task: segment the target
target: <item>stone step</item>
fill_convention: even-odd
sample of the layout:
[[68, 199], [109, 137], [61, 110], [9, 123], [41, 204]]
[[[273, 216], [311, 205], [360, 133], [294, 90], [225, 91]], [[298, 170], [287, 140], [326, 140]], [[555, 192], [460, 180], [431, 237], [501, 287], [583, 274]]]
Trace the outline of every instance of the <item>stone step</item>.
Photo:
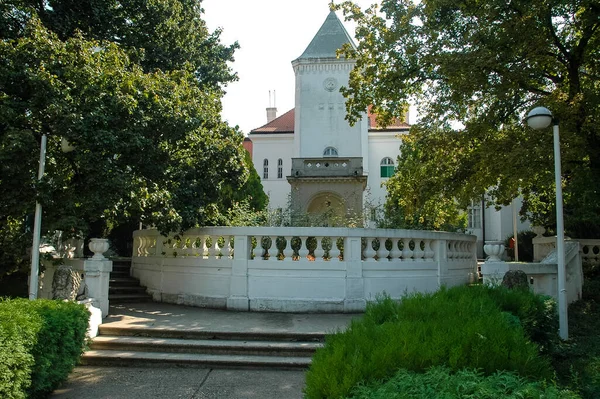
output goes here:
[[171, 338], [197, 340], [227, 340], [250, 341], [276, 341], [280, 342], [284, 341], [299, 342], [322, 342], [325, 338], [325, 333], [319, 332], [299, 332], [265, 331], [215, 331], [186, 329], [186, 330], [159, 328], [133, 327], [129, 326], [124, 327], [112, 326], [110, 323], [99, 325], [99, 336], [140, 337], [145, 337], [162, 339]]
[[129, 286], [134, 286], [139, 285], [139, 280], [132, 277], [117, 277], [113, 278], [109, 278], [109, 285], [110, 287]]
[[146, 290], [144, 287], [137, 285], [136, 287], [135, 285], [131, 286], [113, 286], [109, 284], [109, 296], [113, 294], [141, 294], [146, 295]]
[[117, 278], [121, 278], [130, 277], [130, 275], [129, 271], [118, 271], [112, 270], [114, 271], [110, 272], [110, 279]]
[[310, 365], [311, 357], [244, 356], [236, 355], [213, 355], [186, 353], [146, 352], [101, 350], [92, 350], [85, 353], [81, 358], [80, 364], [92, 366], [109, 366], [176, 367], [230, 368], [241, 369], [267, 369], [272, 368], [282, 370], [290, 370], [307, 369]]
[[189, 353], [213, 355], [292, 357], [311, 357], [317, 349], [324, 345], [320, 342], [275, 341], [237, 340], [160, 338], [112, 336], [99, 335], [93, 341], [89, 349], [96, 350], [102, 350], [148, 352]]
[[109, 302], [112, 304], [118, 303], [137, 302], [146, 302], [151, 301], [151, 297], [146, 294], [109, 294]]

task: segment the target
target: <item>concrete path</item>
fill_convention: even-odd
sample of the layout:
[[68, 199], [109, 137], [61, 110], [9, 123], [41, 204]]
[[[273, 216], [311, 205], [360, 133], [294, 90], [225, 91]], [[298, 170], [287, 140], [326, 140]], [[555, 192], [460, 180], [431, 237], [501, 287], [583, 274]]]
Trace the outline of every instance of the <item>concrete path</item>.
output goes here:
[[[57, 399], [115, 399], [119, 398], [134, 399], [138, 398], [241, 399], [245, 398], [276, 399], [294, 399], [303, 397], [302, 391], [305, 381], [305, 371], [251, 370], [240, 370], [152, 367], [147, 368], [127, 367], [102, 367], [82, 366], [75, 369], [66, 383], [50, 397]], [[148, 302], [111, 306], [109, 316], [104, 319], [104, 325], [120, 327], [232, 332], [244, 331], [265, 332], [281, 332], [330, 333], [345, 329], [352, 319], [361, 316], [346, 314], [306, 314], [235, 312]]]
[[54, 392], [51, 399], [144, 399], [155, 398], [168, 399], [172, 398], [201, 399], [299, 399], [303, 397], [302, 391], [305, 381], [305, 371], [241, 370], [227, 370], [184, 368], [135, 368], [125, 367], [121, 368], [101, 367], [77, 367], [70, 376], [66, 384]]

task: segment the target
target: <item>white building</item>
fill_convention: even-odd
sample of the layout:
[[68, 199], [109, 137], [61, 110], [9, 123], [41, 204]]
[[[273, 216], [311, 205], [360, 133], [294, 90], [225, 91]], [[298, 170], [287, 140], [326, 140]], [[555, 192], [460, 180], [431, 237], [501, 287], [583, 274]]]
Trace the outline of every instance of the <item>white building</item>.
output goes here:
[[[336, 14], [332, 11], [304, 52], [291, 63], [295, 74], [295, 108], [276, 118], [276, 108], [267, 108], [267, 124], [251, 131], [249, 137], [252, 142], [252, 156], [255, 167], [261, 177], [264, 190], [268, 196], [271, 209], [286, 208], [290, 198], [292, 208], [305, 213], [318, 213], [331, 209], [341, 217], [362, 212], [365, 202], [375, 205], [384, 204], [386, 191], [382, 184], [393, 174], [402, 138], [409, 131], [409, 125], [404, 121], [399, 121], [392, 126], [384, 127], [377, 126], [373, 115], [366, 115], [352, 127], [346, 121], [345, 99], [339, 91], [340, 87], [346, 85], [355, 61], [338, 56], [335, 52], [345, 44], [355, 45]], [[480, 239], [503, 239], [512, 232], [512, 220], [510, 212], [497, 212], [493, 209], [488, 209], [483, 213], [476, 203], [470, 217], [470, 230]], [[527, 228], [521, 225], [519, 231]]]

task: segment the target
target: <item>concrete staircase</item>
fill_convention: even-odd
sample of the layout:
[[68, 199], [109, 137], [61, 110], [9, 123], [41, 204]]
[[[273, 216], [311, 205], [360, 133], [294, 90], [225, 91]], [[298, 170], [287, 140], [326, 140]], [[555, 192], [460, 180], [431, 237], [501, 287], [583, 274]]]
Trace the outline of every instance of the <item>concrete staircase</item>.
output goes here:
[[230, 368], [295, 370], [308, 368], [315, 350], [323, 345], [324, 334], [314, 333], [263, 332], [259, 333], [247, 332], [213, 332], [198, 330], [174, 330], [149, 328], [112, 327], [108, 324], [100, 325], [99, 334], [93, 341], [89, 350], [81, 358], [82, 365], [101, 366], [178, 366], [212, 368]]
[[109, 285], [109, 300], [110, 304], [117, 304], [131, 302], [144, 302], [151, 301], [151, 297], [146, 292], [146, 288], [141, 286], [139, 280], [130, 276], [131, 259], [123, 258], [113, 259], [113, 270], [110, 274]]

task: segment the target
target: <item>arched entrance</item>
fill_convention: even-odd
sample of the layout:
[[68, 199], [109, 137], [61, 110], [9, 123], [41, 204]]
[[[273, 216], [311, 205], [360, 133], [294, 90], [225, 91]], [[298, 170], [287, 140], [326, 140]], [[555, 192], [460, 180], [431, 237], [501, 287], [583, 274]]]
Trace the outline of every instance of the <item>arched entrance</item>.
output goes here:
[[323, 192], [315, 195], [309, 202], [307, 209], [307, 213], [315, 218], [322, 219], [324, 226], [341, 226], [346, 213], [346, 207], [345, 202], [342, 197], [335, 193], [331, 192]]

